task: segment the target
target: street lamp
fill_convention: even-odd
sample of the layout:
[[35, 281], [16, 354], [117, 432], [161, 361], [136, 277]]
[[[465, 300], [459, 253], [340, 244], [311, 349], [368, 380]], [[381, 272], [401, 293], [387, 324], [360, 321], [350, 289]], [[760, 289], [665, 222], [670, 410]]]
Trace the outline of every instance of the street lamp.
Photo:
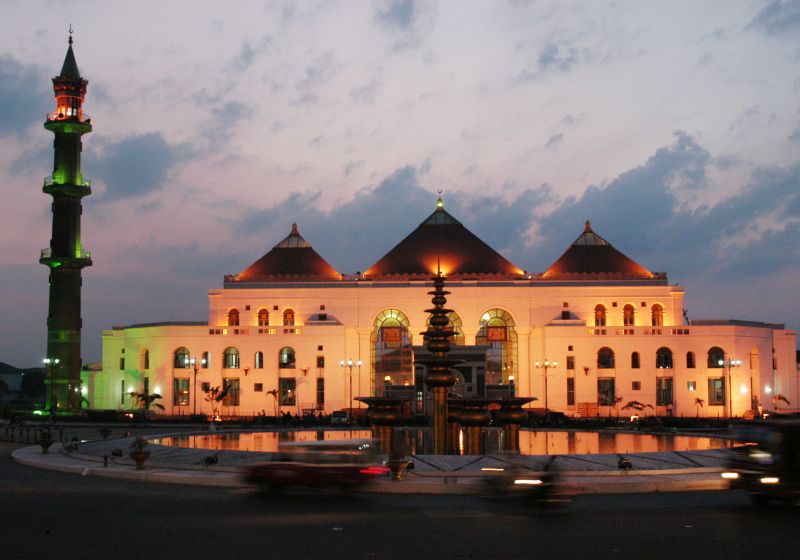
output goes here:
[[549, 409], [548, 406], [548, 369], [555, 368], [559, 365], [557, 361], [551, 361], [546, 359], [542, 362], [536, 361], [534, 366], [538, 369], [544, 369], [544, 395], [545, 413], [547, 413]]
[[190, 358], [190, 364], [193, 370], [194, 374], [194, 383], [193, 406], [193, 416], [196, 416], [196, 408], [197, 401], [196, 397], [197, 385], [197, 379], [198, 371], [201, 364], [204, 368], [206, 365], [206, 358], [201, 358], [199, 365], [195, 357]]
[[718, 360], [718, 365], [725, 368], [727, 371], [727, 381], [726, 379], [728, 398], [727, 402], [728, 404], [728, 414], [729, 418], [733, 418], [732, 388], [731, 390], [732, 380], [731, 368], [740, 366], [742, 362], [741, 360], [727, 358], [729, 359], [722, 359]]
[[50, 381], [50, 410], [51, 418], [55, 418], [56, 410], [54, 378], [54, 369], [60, 362], [59, 358], [45, 358], [43, 359]]
[[340, 360], [339, 364], [343, 368], [347, 368], [349, 377], [349, 408], [348, 415], [352, 416], [353, 403], [352, 382], [352, 377], [353, 367], [357, 365], [360, 369], [362, 363], [361, 359], [354, 362], [351, 358], [346, 360]]

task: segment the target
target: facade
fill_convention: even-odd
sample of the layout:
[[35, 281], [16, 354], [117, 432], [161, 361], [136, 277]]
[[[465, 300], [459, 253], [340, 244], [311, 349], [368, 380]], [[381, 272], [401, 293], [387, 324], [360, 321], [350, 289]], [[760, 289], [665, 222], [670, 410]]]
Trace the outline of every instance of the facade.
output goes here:
[[39, 262], [49, 268], [49, 305], [47, 323], [47, 407], [53, 414], [75, 412], [81, 410], [81, 299], [82, 269], [92, 264], [90, 253], [82, 249], [81, 232], [82, 198], [91, 194], [90, 183], [82, 175], [81, 166], [82, 136], [92, 131], [91, 119], [83, 112], [83, 103], [88, 83], [80, 74], [72, 48], [73, 41], [70, 34], [68, 49], [60, 74], [52, 79], [57, 109], [48, 115], [44, 127], [55, 135], [53, 174], [44, 180], [43, 191], [52, 197], [52, 233], [49, 247], [41, 251]]
[[167, 415], [210, 414], [204, 390], [215, 387], [229, 388], [219, 412], [224, 416], [311, 412], [358, 408], [355, 397], [387, 394], [409, 397], [408, 414], [428, 414], [431, 400], [422, 382], [425, 371], [423, 337], [429, 315], [432, 278], [439, 270], [445, 277], [453, 348], [448, 357], [458, 359], [455, 392], [464, 396], [536, 396], [531, 406], [581, 417], [632, 413], [622, 408], [632, 400], [642, 404], [646, 414], [686, 416], [742, 416], [759, 406], [772, 410], [773, 395], [781, 394], [797, 405], [796, 333], [780, 325], [740, 321], [684, 321], [684, 287], [669, 284], [665, 273], [653, 273], [622, 254], [585, 224], [584, 231], [559, 259], [542, 274], [529, 274], [504, 258], [446, 212], [440, 199], [435, 210], [421, 225], [363, 274], [341, 275], [318, 254], [294, 227], [286, 238], [240, 274], [225, 277], [222, 289], [209, 290], [209, 321], [200, 323], [159, 323], [115, 328], [103, 332], [103, 369], [86, 375], [92, 409], [131, 409], [130, 391], [160, 393]]

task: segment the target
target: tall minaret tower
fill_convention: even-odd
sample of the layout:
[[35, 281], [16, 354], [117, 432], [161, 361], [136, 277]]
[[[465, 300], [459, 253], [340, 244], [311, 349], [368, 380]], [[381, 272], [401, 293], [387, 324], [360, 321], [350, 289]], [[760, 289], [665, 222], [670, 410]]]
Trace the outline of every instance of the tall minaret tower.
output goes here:
[[49, 306], [47, 324], [47, 358], [48, 410], [54, 413], [65, 414], [79, 411], [81, 402], [81, 283], [81, 269], [92, 264], [90, 253], [84, 250], [81, 243], [80, 226], [82, 210], [81, 199], [91, 193], [89, 181], [84, 178], [81, 172], [82, 135], [92, 131], [91, 119], [84, 114], [82, 106], [89, 82], [80, 76], [72, 46], [72, 29], [70, 28], [69, 45], [60, 74], [52, 79], [57, 109], [48, 115], [43, 127], [55, 134], [53, 175], [45, 179], [43, 191], [53, 197], [52, 210], [52, 234], [49, 248], [42, 250], [39, 262], [49, 267]]

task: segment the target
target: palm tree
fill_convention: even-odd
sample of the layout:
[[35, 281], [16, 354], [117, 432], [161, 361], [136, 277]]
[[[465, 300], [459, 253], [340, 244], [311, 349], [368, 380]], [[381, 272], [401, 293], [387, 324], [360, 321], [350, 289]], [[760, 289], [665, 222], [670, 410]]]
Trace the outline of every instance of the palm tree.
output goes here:
[[613, 405], [615, 409], [617, 418], [619, 418], [619, 410], [618, 406], [619, 404], [623, 399], [623, 397], [619, 396], [618, 396], [614, 398], [614, 405]]
[[266, 395], [270, 395], [273, 397], [274, 415], [276, 419], [278, 416], [278, 392], [277, 388], [272, 390], [266, 391]]
[[704, 406], [704, 402], [706, 402], [701, 398], [697, 397], [695, 398], [696, 412], [696, 416], [699, 417], [699, 408], [701, 408]]
[[780, 394], [777, 394], [773, 396], [773, 403], [775, 410], [779, 410], [779, 404], [782, 400], [788, 407], [790, 405], [790, 401], [784, 395]]
[[219, 386], [211, 387], [206, 391], [204, 399], [211, 404], [213, 420], [218, 419], [220, 403], [224, 400], [232, 386], [232, 384], [228, 384], [224, 389]]
[[151, 406], [165, 411], [165, 407], [162, 404], [154, 402], [163, 397], [157, 393], [137, 392], [133, 391], [129, 393], [132, 401], [135, 401], [136, 405], [142, 409], [145, 417], [149, 417]]

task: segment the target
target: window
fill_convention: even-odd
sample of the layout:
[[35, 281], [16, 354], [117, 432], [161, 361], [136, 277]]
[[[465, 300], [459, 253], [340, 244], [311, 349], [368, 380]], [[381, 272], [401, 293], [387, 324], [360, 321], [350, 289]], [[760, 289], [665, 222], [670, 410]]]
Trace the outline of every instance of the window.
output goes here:
[[239, 368], [239, 350], [233, 347], [228, 347], [224, 352], [224, 363], [223, 367], [226, 369], [235, 369]]
[[223, 387], [228, 391], [222, 401], [222, 406], [239, 406], [240, 402], [239, 397], [239, 378], [223, 378]]
[[566, 379], [567, 383], [567, 406], [575, 406], [575, 380], [573, 377], [569, 377]]
[[614, 406], [615, 402], [614, 378], [598, 378], [597, 386], [598, 398], [598, 404], [601, 406]]
[[283, 313], [283, 326], [295, 326], [295, 314], [293, 310], [288, 307]]
[[708, 383], [708, 405], [725, 405], [725, 385], [724, 378], [709, 378]]
[[269, 310], [263, 308], [258, 311], [258, 326], [269, 326]]
[[316, 367], [322, 369], [325, 367], [325, 360], [324, 356], [317, 356], [316, 361]]
[[125, 360], [124, 356], [119, 358], [119, 368], [120, 370], [124, 370], [125, 368]]
[[207, 393], [209, 392], [211, 387], [210, 382], [202, 382], [201, 385], [201, 390], [203, 393]]
[[623, 309], [623, 326], [633, 326], [635, 321], [635, 312], [634, 307], [630, 304], [626, 304]]
[[124, 379], [120, 381], [122, 382], [121, 383], [120, 404], [123, 405], [125, 404], [126, 390], [125, 385], [125, 381]]
[[204, 369], [208, 369], [210, 364], [210, 352], [206, 351], [202, 353], [201, 358], [201, 367]]
[[657, 377], [656, 394], [656, 406], [667, 406], [673, 404], [673, 377]]
[[570, 320], [570, 316], [571, 316], [570, 312], [567, 310], [563, 310], [561, 313], [561, 319], [564, 320]]
[[640, 367], [640, 356], [638, 352], [633, 352], [631, 355], [631, 368], [634, 369], [639, 369]]
[[654, 304], [651, 309], [651, 318], [652, 326], [663, 326], [663, 307], [659, 304]]
[[324, 410], [325, 400], [325, 388], [324, 378], [317, 378], [316, 389], [317, 410]]
[[173, 367], [177, 369], [182, 369], [189, 368], [190, 363], [190, 359], [189, 350], [185, 347], [180, 347], [174, 352]]
[[261, 383], [254, 383], [254, 387], [253, 391], [256, 392], [263, 392], [263, 384]]
[[150, 368], [150, 357], [149, 350], [145, 349], [142, 354], [142, 368], [140, 369], [147, 370]]
[[708, 353], [707, 368], [722, 368], [724, 363], [724, 352], [721, 348], [717, 347], [713, 347], [709, 349]]
[[594, 309], [595, 319], [595, 326], [606, 326], [606, 308], [602, 304], [598, 304]]
[[189, 406], [189, 378], [175, 378], [173, 381], [173, 406]]
[[323, 345], [318, 345], [318, 351], [323, 351]]
[[687, 390], [691, 392], [696, 391], [696, 381], [688, 381], [687, 384]]
[[280, 350], [279, 355], [279, 369], [295, 369], [295, 351], [290, 347], [285, 347]]
[[566, 369], [569, 370], [574, 370], [575, 368], [575, 360], [574, 356], [567, 356], [566, 359]]
[[656, 354], [656, 368], [663, 369], [671, 369], [673, 366], [672, 353], [670, 349], [665, 347], [661, 347], [663, 348], [659, 348]]
[[695, 357], [694, 352], [689, 351], [686, 355], [686, 365], [687, 369], [693, 369], [696, 367], [695, 362]]
[[254, 365], [255, 369], [263, 369], [263, 352], [259, 351], [255, 353], [254, 360]]
[[614, 352], [610, 348], [604, 347], [598, 351], [597, 358], [597, 365], [598, 369], [614, 369], [615, 365], [614, 360]]
[[413, 365], [413, 358], [411, 349], [412, 337], [409, 328], [409, 321], [406, 315], [397, 309], [385, 309], [375, 318], [370, 338], [370, 361], [373, 365], [372, 391], [377, 391], [376, 395], [381, 395], [383, 390], [383, 383], [376, 385], [388, 375], [400, 383], [407, 382], [411, 384], [414, 378]]
[[639, 381], [633, 381], [632, 384], [632, 390], [635, 391], [640, 391], [641, 389], [641, 382]]
[[279, 402], [280, 406], [294, 406], [296, 402], [295, 390], [296, 388], [296, 382], [295, 378], [279, 378]]
[[228, 326], [237, 326], [240, 324], [239, 317], [239, 313], [238, 309], [234, 308], [230, 310], [229, 309], [227, 317], [227, 322]]
[[150, 395], [149, 377], [144, 377], [143, 380], [143, 393]]

